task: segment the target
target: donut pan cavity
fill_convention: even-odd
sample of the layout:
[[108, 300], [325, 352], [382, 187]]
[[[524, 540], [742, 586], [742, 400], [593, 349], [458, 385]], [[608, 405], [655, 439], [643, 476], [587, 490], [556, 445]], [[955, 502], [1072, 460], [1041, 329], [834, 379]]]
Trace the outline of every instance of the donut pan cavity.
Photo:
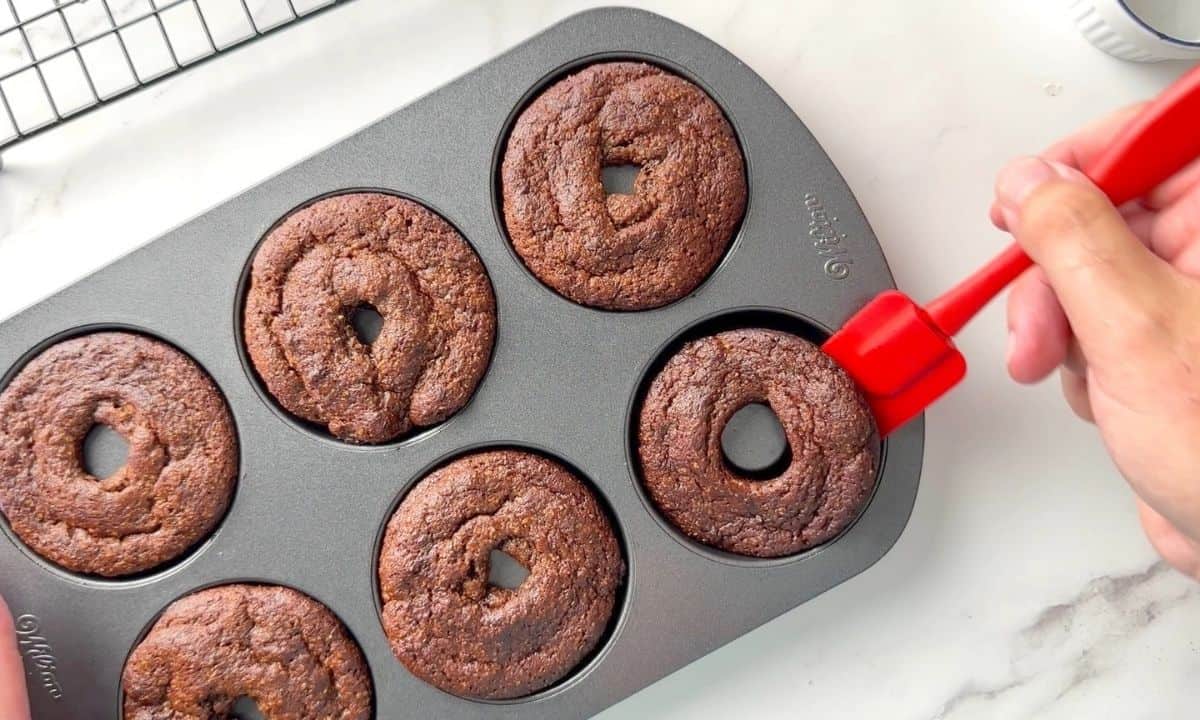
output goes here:
[[[573, 16], [465, 76], [166, 234], [162, 238], [0, 324], [0, 368], [6, 380], [42, 343], [89, 326], [131, 329], [169, 341], [209, 372], [229, 403], [240, 440], [240, 473], [233, 503], [217, 531], [177, 562], [129, 580], [110, 581], [71, 575], [31, 556], [4, 524], [0, 547], [0, 588], [15, 614], [36, 719], [57, 720], [119, 717], [121, 669], [130, 649], [167, 604], [191, 591], [232, 581], [269, 582], [293, 587], [324, 603], [344, 622], [371, 666], [377, 718], [585, 718], [871, 566], [896, 542], [909, 516], [918, 486], [924, 431], [920, 420], [893, 434], [884, 445], [877, 492], [857, 522], [835, 541], [798, 556], [764, 561], [730, 556], [698, 546], [669, 527], [641, 493], [629, 435], [640, 386], [662, 351], [700, 322], [717, 329], [768, 318], [817, 339], [893, 281], [872, 232], [837, 170], [790, 108], [750, 69], [710, 40], [659, 16], [628, 9], [600, 9]], [[491, 364], [470, 403], [449, 421], [397, 443], [362, 447], [336, 442], [287, 416], [263, 395], [239, 345], [240, 279], [262, 235], [292, 209], [330, 193], [363, 188], [393, 192], [422, 202], [458, 228], [485, 264], [497, 298], [498, 328]], [[565, 680], [531, 697], [499, 703], [456, 698], [421, 682], [394, 659], [380, 625], [375, 577], [377, 539], [397, 500], [429, 469], [459, 453], [485, 446], [519, 446], [544, 452], [579, 470], [611, 511], [629, 568], [617, 609], [603, 645]], [[695, 81], [725, 109], [745, 155], [750, 195], [741, 229], [719, 267], [693, 294], [656, 311], [608, 312], [575, 305], [537, 282], [511, 250], [499, 219], [495, 172], [509, 122], [538, 88], [588, 61], [634, 59], [655, 63]]]

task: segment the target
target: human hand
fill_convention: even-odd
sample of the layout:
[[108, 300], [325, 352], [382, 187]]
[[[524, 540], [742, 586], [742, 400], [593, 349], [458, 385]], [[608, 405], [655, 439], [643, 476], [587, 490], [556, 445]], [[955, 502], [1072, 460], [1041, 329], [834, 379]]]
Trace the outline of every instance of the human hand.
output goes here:
[[12, 617], [2, 596], [0, 598], [0, 717], [16, 720], [29, 720], [30, 716], [22, 659], [16, 643], [16, 636]]
[[1200, 580], [1200, 279], [1200, 161], [1193, 163], [1145, 197], [1118, 209], [1079, 171], [1097, 157], [1140, 108], [1123, 111], [1052, 147], [1040, 157], [1015, 161], [999, 174], [991, 217], [998, 227], [1009, 231], [1037, 265], [1017, 281], [1008, 300], [1009, 373], [1018, 382], [1033, 383], [1060, 369], [1064, 396], [1078, 417], [1096, 424], [1116, 465], [1136, 493], [1141, 522], [1154, 547], [1174, 567]]

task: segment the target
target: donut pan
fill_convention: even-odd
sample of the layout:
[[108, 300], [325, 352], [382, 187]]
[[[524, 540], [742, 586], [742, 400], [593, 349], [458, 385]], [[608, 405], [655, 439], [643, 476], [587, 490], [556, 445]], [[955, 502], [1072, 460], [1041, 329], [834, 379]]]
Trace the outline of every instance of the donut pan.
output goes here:
[[[113, 581], [70, 574], [33, 555], [4, 524], [0, 548], [0, 589], [12, 606], [29, 676], [35, 718], [44, 720], [120, 717], [120, 672], [131, 649], [166, 605], [193, 590], [234, 581], [277, 583], [300, 589], [332, 609], [357, 640], [371, 669], [377, 718], [585, 718], [873, 565], [891, 548], [908, 520], [918, 487], [924, 434], [920, 419], [890, 436], [884, 445], [877, 490], [859, 520], [836, 540], [801, 555], [767, 561], [735, 557], [697, 545], [676, 532], [654, 510], [641, 490], [629, 434], [643, 377], [679, 339], [725, 327], [772, 324], [818, 339], [892, 282], [885, 259], [857, 203], [833, 164], [792, 110], [746, 65], [707, 38], [662, 17], [629, 9], [599, 9], [573, 16], [474, 71], [177, 228], [165, 236], [0, 324], [0, 371], [6, 384], [28, 358], [52, 341], [95, 328], [123, 327], [164, 339], [191, 355], [214, 379], [231, 407], [240, 441], [240, 476], [231, 508], [214, 534], [174, 564], [132, 579]], [[470, 404], [442, 425], [387, 446], [348, 446], [290, 418], [265, 396], [245, 358], [238, 329], [244, 274], [257, 243], [280, 218], [317, 197], [351, 189], [375, 189], [412, 197], [455, 224], [483, 259], [498, 301], [498, 335], [490, 366]], [[546, 453], [579, 470], [610, 509], [629, 569], [608, 634], [593, 656], [557, 684], [528, 698], [501, 702], [472, 701], [445, 694], [411, 675], [393, 656], [381, 627], [374, 570], [381, 529], [403, 493], [434, 466], [467, 450], [485, 446], [521, 446]], [[641, 59], [684, 75], [709, 92], [729, 117], [746, 159], [749, 199], [743, 222], [722, 263], [693, 294], [661, 309], [639, 312], [606, 312], [575, 305], [537, 282], [512, 251], [499, 218], [497, 170], [508, 126], [532, 95], [574, 68], [607, 59]]]

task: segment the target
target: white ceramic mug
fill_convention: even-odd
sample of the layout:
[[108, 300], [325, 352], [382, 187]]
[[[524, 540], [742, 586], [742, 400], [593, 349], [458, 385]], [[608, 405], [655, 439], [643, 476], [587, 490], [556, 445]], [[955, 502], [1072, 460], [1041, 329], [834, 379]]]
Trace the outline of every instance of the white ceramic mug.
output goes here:
[[1200, 0], [1073, 0], [1072, 6], [1077, 24], [1087, 39], [1099, 48], [1121, 59], [1143, 62], [1151, 62], [1175, 59], [1200, 59]]

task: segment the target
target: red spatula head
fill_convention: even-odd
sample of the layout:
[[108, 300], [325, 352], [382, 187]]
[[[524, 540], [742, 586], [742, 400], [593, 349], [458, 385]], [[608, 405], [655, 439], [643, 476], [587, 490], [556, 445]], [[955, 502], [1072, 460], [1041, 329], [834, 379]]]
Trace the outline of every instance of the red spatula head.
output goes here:
[[856, 382], [871, 408], [881, 435], [885, 436], [917, 415], [960, 381], [966, 373], [965, 360], [952, 341], [935, 323], [924, 309], [899, 291], [886, 291], [869, 302], [823, 345], [824, 351], [834, 358]]
[[[1031, 260], [1014, 244], [982, 269], [924, 308], [897, 291], [885, 291], [858, 312], [822, 346], [855, 380], [874, 413], [882, 437], [917, 415], [964, 378], [967, 365], [950, 338], [1013, 280], [1031, 266]], [[1116, 205], [1141, 197], [1200, 156], [1200, 66], [1184, 75], [1138, 115], [1086, 172]]]

